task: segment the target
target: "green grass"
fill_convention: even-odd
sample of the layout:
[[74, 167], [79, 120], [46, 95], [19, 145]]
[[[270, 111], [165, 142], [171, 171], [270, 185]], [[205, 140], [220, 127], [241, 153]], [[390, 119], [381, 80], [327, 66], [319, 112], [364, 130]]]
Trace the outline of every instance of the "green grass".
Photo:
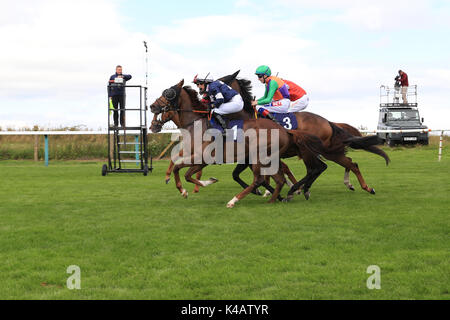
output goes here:
[[[450, 163], [447, 148], [442, 163], [437, 163], [437, 151], [435, 147], [387, 149], [392, 159], [392, 166], [386, 167], [382, 158], [363, 152], [350, 152], [351, 157], [358, 162], [368, 184], [376, 189], [378, 195], [372, 196], [358, 188], [356, 192], [349, 192], [343, 184], [343, 169], [332, 163], [312, 188], [312, 197], [310, 201], [298, 196], [292, 203], [269, 205], [264, 199], [250, 195], [233, 209], [226, 209], [226, 204], [241, 188], [231, 180], [232, 165], [210, 167], [205, 170], [205, 177], [215, 176], [221, 181], [184, 200], [171, 182], [169, 186], [164, 183], [164, 174], [168, 161], [156, 162], [155, 171], [148, 178], [138, 174], [101, 176], [101, 162], [51, 162], [47, 169], [42, 163], [6, 161], [0, 162], [0, 299], [450, 299], [450, 225], [449, 221]], [[71, 265], [80, 265], [82, 290], [69, 291], [66, 287], [66, 268]], [[370, 264], [381, 267], [381, 290], [368, 290], [365, 283], [370, 275], [365, 272]], [[304, 174], [303, 164], [295, 160], [288, 160], [289, 165], [299, 178]], [[352, 175], [352, 181], [356, 187], [357, 180]], [[193, 187], [183, 183], [191, 192]]]
[[[49, 160], [89, 160], [102, 159], [108, 156], [108, 140], [106, 135], [80, 135], [76, 136], [49, 136]], [[35, 136], [0, 136], [0, 160], [34, 160]], [[170, 141], [170, 134], [148, 134], [148, 149], [151, 154], [156, 157], [163, 151]], [[39, 136], [37, 142], [37, 155], [40, 160], [44, 160], [44, 136]], [[128, 135], [128, 141], [134, 141], [134, 135]]]

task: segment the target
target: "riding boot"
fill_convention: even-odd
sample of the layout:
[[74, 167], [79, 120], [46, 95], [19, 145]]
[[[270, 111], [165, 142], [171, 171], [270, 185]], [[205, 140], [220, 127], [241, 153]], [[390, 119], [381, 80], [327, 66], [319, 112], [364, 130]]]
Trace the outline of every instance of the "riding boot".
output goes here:
[[227, 126], [226, 122], [225, 121], [221, 115], [215, 112], [213, 114], [215, 118], [218, 122], [222, 128], [223, 130], [223, 134], [226, 134]]
[[274, 117], [267, 109], [261, 108], [257, 111], [263, 115], [261, 116], [263, 116], [277, 123], [278, 123], [278, 122]]
[[275, 119], [275, 118], [271, 113], [267, 113], [265, 116], [269, 119], [277, 123], [279, 122]]

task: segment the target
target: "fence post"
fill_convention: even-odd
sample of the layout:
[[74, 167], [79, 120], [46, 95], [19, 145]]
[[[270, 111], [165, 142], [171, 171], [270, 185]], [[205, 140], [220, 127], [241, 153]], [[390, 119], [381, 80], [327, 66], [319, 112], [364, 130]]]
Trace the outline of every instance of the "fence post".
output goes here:
[[443, 143], [444, 131], [442, 131], [441, 134], [440, 139], [439, 154], [439, 161], [440, 163], [442, 159]]
[[49, 165], [49, 152], [48, 139], [48, 135], [44, 135], [45, 141], [45, 166], [48, 167]]
[[39, 137], [36, 133], [35, 137], [34, 146], [34, 161], [37, 162], [39, 161], [38, 151], [39, 149]]

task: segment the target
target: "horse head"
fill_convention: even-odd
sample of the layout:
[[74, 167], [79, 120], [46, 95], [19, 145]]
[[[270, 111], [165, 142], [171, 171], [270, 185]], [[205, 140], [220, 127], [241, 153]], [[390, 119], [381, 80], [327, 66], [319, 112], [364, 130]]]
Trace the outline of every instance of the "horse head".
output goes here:
[[161, 131], [164, 124], [170, 121], [174, 121], [177, 126], [179, 126], [179, 121], [178, 112], [180, 107], [181, 101], [181, 91], [184, 84], [184, 80], [181, 80], [179, 83], [163, 91], [161, 96], [155, 100], [155, 102], [150, 106], [151, 110], [154, 115], [152, 123], [150, 129], [153, 133], [157, 133]]
[[181, 90], [184, 84], [184, 79], [177, 84], [163, 91], [161, 96], [155, 100], [155, 102], [150, 106], [151, 112], [155, 114], [159, 114], [166, 111], [179, 109], [179, 107], [181, 96]]

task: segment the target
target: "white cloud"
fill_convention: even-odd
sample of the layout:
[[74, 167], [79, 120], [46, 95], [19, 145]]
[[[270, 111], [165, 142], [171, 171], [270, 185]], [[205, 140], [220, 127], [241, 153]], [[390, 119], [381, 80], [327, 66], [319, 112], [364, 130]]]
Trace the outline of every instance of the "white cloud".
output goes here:
[[[253, 80], [255, 96], [263, 95], [264, 88], [255, 78], [254, 71], [259, 64], [269, 64], [274, 72], [303, 86], [312, 97], [309, 111], [318, 113], [331, 120], [374, 128], [377, 120], [378, 91], [379, 85], [391, 82], [397, 70], [392, 68], [390, 61], [364, 61], [357, 66], [335, 60], [322, 61], [313, 53], [324, 48], [324, 44], [304, 38], [304, 32], [323, 19], [329, 19], [373, 30], [397, 25], [397, 11], [403, 9], [410, 13], [404, 17], [413, 17], [421, 5], [415, 2], [403, 7], [404, 1], [387, 6], [385, 1], [377, 2], [372, 9], [365, 8], [356, 1], [282, 1], [297, 8], [312, 6], [329, 10], [296, 19], [285, 19], [281, 24], [278, 16], [255, 16], [240, 14], [179, 20], [175, 24], [156, 27], [151, 34], [128, 31], [115, 3], [106, 0], [73, 2], [44, 0], [45, 1], [5, 2], [3, 15], [0, 19], [0, 37], [6, 44], [0, 52], [0, 59], [5, 77], [0, 77], [0, 96], [2, 103], [0, 110], [0, 126], [26, 123], [30, 126], [36, 123], [51, 126], [85, 124], [94, 129], [106, 126], [106, 81], [117, 63], [123, 64], [125, 72], [133, 74], [133, 84], [144, 84], [144, 49], [142, 41], [148, 40], [150, 55], [149, 65], [150, 81], [149, 103], [157, 98], [163, 90], [175, 84], [184, 77], [188, 85], [195, 74], [211, 72], [216, 78], [241, 69], [241, 76]], [[411, 66], [404, 66], [413, 82], [419, 84], [419, 101], [424, 107], [424, 113], [429, 126], [446, 127], [449, 112], [444, 105], [450, 82], [450, 70]], [[373, 45], [388, 45], [389, 38], [380, 37], [380, 42]], [[370, 19], [363, 19], [370, 12], [379, 12]], [[203, 25], [228, 27], [198, 28]], [[253, 5], [248, 0], [237, 5]], [[130, 103], [134, 103], [130, 94]]]

